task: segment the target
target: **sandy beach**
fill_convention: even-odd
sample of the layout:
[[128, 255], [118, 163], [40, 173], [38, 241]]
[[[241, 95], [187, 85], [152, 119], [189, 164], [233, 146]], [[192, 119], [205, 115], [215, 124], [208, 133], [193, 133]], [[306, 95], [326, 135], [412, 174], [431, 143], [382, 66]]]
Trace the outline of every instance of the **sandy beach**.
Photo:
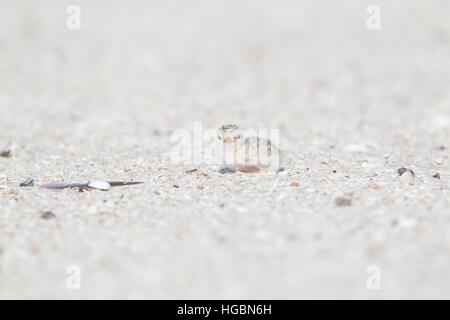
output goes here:
[[[445, 0], [376, 1], [380, 11], [380, 29], [370, 29], [367, 24], [369, 2], [353, 0], [336, 1], [250, 0], [128, 1], [14, 1], [0, 0], [0, 153], [0, 238], [0, 299], [112, 299], [170, 299], [450, 298], [450, 2]], [[253, 129], [277, 129], [280, 147], [294, 156], [279, 174], [218, 173], [219, 165], [206, 154], [204, 161], [173, 160], [173, 133], [179, 129], [193, 133], [197, 123], [205, 131], [230, 123]], [[140, 185], [113, 187], [109, 191], [68, 189], [56, 191], [37, 187], [44, 183], [85, 181], [143, 181]], [[80, 29], [68, 29], [69, 5], [80, 7]], [[403, 167], [415, 172], [410, 181], [397, 173]], [[26, 179], [34, 180], [34, 186], [20, 187]]]

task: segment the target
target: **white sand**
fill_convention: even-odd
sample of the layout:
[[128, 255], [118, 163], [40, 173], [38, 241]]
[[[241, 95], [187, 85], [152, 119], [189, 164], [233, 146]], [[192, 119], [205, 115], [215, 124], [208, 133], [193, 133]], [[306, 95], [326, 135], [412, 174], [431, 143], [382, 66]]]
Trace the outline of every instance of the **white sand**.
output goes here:
[[[76, 0], [82, 11], [81, 31], [66, 29], [66, 1], [14, 1], [0, 0], [0, 150], [11, 147], [13, 157], [0, 159], [0, 298], [450, 298], [450, 142], [450, 1], [376, 1], [381, 9], [381, 30], [366, 29], [367, 3], [358, 1], [98, 1]], [[247, 128], [280, 128], [280, 144], [298, 156], [280, 175], [218, 174], [216, 165], [196, 165], [198, 172], [184, 173], [195, 166], [171, 162], [170, 131], [180, 129], [193, 130], [194, 121], [201, 121], [205, 130], [231, 121]], [[101, 191], [53, 191], [17, 186], [31, 176], [37, 183], [94, 180], [141, 180], [146, 184]], [[66, 270], [71, 264], [81, 267], [81, 290], [68, 290]], [[369, 290], [366, 285], [368, 266], [376, 264], [381, 272], [381, 289]], [[396, 170], [404, 166], [416, 172], [414, 185], [401, 183]], [[340, 195], [352, 200], [351, 206], [339, 207], [334, 202]], [[39, 218], [42, 211], [52, 211], [57, 218], [47, 220]], [[440, 179], [431, 177], [438, 171]]]

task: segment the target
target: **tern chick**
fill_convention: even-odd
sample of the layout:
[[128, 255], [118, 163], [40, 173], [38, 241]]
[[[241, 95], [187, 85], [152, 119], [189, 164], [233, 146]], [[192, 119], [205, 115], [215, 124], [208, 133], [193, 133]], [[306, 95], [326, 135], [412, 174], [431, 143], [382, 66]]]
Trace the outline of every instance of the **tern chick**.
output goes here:
[[239, 171], [248, 173], [265, 172], [277, 172], [282, 170], [280, 163], [281, 153], [279, 149], [268, 140], [262, 138], [257, 136], [248, 136], [237, 126], [233, 124], [222, 125], [218, 130], [219, 148], [219, 154], [221, 158], [222, 165], [221, 172], [226, 172]]

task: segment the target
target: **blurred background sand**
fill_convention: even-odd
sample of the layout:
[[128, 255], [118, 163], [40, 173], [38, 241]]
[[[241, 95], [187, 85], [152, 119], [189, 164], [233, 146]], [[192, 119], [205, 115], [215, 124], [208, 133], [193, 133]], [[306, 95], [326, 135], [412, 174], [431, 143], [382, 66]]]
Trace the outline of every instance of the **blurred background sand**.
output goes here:
[[[233, 1], [17, 1], [0, 0], [0, 150], [11, 149], [11, 158], [0, 157], [0, 298], [420, 298], [450, 298], [450, 173], [449, 169], [450, 125], [450, 2], [445, 0], [383, 1]], [[197, 166], [197, 172], [185, 173], [193, 164], [171, 162], [171, 131], [182, 128], [192, 131], [194, 122], [199, 120], [206, 129], [230, 122], [249, 128], [279, 128], [281, 146], [294, 152], [298, 158], [277, 176], [217, 174], [215, 165]], [[108, 192], [51, 191], [17, 186], [31, 176], [37, 183], [101, 179], [146, 181], [143, 185], [113, 189]], [[66, 8], [73, 3], [81, 8], [81, 30], [68, 30]], [[374, 4], [381, 8], [381, 30], [368, 30], [366, 7]], [[81, 267], [81, 290], [67, 289], [68, 265]], [[370, 264], [380, 267], [381, 290], [369, 290], [366, 284]], [[399, 182], [397, 168], [405, 166], [416, 172], [414, 186]], [[351, 206], [338, 207], [333, 200], [341, 195], [352, 200]], [[39, 217], [42, 211], [52, 211], [57, 218], [46, 220]]]

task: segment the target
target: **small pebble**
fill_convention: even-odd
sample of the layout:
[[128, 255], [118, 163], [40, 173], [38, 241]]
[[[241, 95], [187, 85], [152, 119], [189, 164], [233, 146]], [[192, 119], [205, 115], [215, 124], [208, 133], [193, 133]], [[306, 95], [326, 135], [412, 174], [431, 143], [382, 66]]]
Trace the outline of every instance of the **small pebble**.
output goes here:
[[34, 180], [30, 178], [26, 180], [21, 183], [20, 182], [20, 187], [23, 187], [34, 186]]
[[43, 219], [47, 220], [51, 219], [56, 218], [56, 215], [50, 211], [45, 211], [47, 212], [43, 212], [40, 217]]
[[407, 168], [401, 167], [403, 168], [399, 168], [397, 171], [400, 176], [400, 180], [405, 183], [413, 184], [414, 182], [415, 174], [413, 170]]
[[86, 185], [90, 188], [96, 189], [104, 191], [107, 191], [111, 189], [111, 185], [108, 182], [99, 180], [98, 181], [94, 181], [87, 184], [89, 185]]
[[401, 169], [400, 167], [397, 171], [400, 176], [401, 176], [406, 172], [408, 172], [414, 176], [415, 176], [415, 174], [413, 170], [403, 167]]
[[233, 173], [236, 171], [230, 168], [224, 167], [226, 168], [221, 168], [219, 171], [219, 173], [224, 174], [229, 173]]
[[81, 192], [87, 191], [89, 188], [86, 186], [80, 186], [79, 188], [78, 186], [78, 191]]
[[352, 204], [352, 200], [348, 198], [342, 197], [338, 197], [335, 199], [335, 203], [336, 205], [341, 207], [342, 206], [351, 206]]
[[11, 155], [11, 150], [3, 150], [1, 151], [0, 152], [0, 157], [2, 157], [9, 158]]
[[298, 187], [299, 185], [299, 183], [297, 182], [293, 182], [289, 185], [292, 186]]
[[440, 179], [440, 174], [439, 173], [435, 173], [433, 176], [433, 178]]
[[401, 177], [400, 175], [400, 180], [405, 183], [414, 184], [414, 175], [413, 175], [409, 172], [405, 172]]
[[179, 186], [175, 184], [176, 185], [172, 185], [174, 186], [172, 187], [179, 188]]

